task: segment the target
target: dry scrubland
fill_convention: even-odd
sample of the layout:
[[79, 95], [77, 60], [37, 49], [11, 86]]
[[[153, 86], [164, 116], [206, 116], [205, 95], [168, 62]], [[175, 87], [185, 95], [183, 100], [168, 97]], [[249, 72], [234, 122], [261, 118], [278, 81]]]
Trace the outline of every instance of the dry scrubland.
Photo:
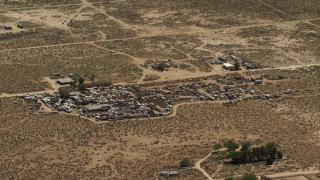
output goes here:
[[[24, 23], [23, 32], [15, 31], [10, 34], [0, 29], [0, 93], [18, 93], [44, 90], [46, 86], [41, 79], [53, 73], [79, 73], [84, 76], [95, 74], [97, 80], [109, 80], [115, 82], [135, 81], [141, 78], [161, 79], [160, 73], [150, 72], [140, 66], [146, 58], [169, 58], [175, 61], [187, 62], [197, 69], [194, 74], [211, 71], [200, 59], [210, 56], [215, 59], [222, 54], [236, 54], [246, 61], [265, 67], [285, 66], [312, 63], [319, 63], [320, 33], [320, 2], [316, 0], [297, 0], [287, 1], [265, 0], [261, 1], [249, 0], [244, 1], [208, 0], [199, 1], [191, 0], [133, 0], [121, 1], [87, 0], [40, 0], [8, 1], [0, 1], [0, 24], [11, 24]], [[190, 105], [185, 105], [178, 108], [177, 116], [170, 118], [143, 120], [121, 121], [98, 125], [81, 118], [62, 114], [58, 115], [32, 115], [32, 110], [27, 110], [29, 105], [20, 99], [12, 98], [0, 98], [0, 177], [7, 179], [12, 178], [69, 179], [76, 178], [81, 179], [90, 178], [103, 179], [108, 176], [112, 179], [155, 179], [161, 170], [179, 170], [179, 162], [184, 156], [196, 161], [210, 153], [213, 144], [224, 139], [251, 140], [258, 144], [273, 140], [278, 142], [285, 158], [273, 168], [268, 168], [260, 164], [237, 166], [223, 164], [223, 168], [217, 173], [217, 177], [243, 173], [249, 170], [259, 174], [270, 173], [315, 165], [319, 162], [320, 130], [319, 66], [306, 70], [277, 70], [255, 71], [246, 75], [272, 78], [278, 76], [290, 77], [286, 80], [253, 87], [258, 92], [278, 92], [288, 88], [293, 90], [292, 94], [276, 100], [268, 101], [249, 100], [241, 102], [236, 106], [227, 108], [217, 103]], [[204, 179], [203, 175], [196, 169], [181, 170], [178, 179]], [[214, 174], [219, 164], [212, 156], [202, 165], [210, 174]]]
[[204, 43], [195, 36], [181, 35], [171, 35], [169, 36], [160, 36], [143, 38], [128, 40], [118, 40], [110, 42], [100, 42], [96, 44], [111, 50], [121, 51], [136, 57], [145, 58], [170, 58], [174, 60], [179, 60], [188, 58], [187, 54], [195, 51], [196, 46], [197, 47]]
[[[8, 23], [14, 26], [18, 23], [22, 23], [26, 26], [22, 33], [18, 30], [11, 33], [0, 31], [0, 61], [1, 67], [0, 76], [5, 82], [0, 91], [9, 93], [35, 91], [42, 90], [44, 85], [39, 81], [42, 76], [48, 76], [53, 72], [64, 73], [79, 72], [83, 75], [95, 71], [100, 79], [112, 80], [116, 82], [125, 81], [134, 81], [152, 74], [149, 70], [140, 67], [144, 60], [149, 58], [168, 59], [175, 61], [187, 62], [191, 67], [193, 73], [214, 73], [208, 64], [198, 61], [209, 56], [215, 60], [219, 54], [236, 54], [245, 61], [265, 67], [296, 65], [310, 63], [319, 63], [320, 34], [319, 15], [320, 4], [316, 0], [281, 2], [271, 0], [263, 1], [248, 0], [244, 1], [205, 0], [200, 3], [196, 1], [142, 0], [114, 1], [92, 0], [77, 0], [67, 1], [59, 0], [51, 1], [27, 0], [25, 1], [1, 1], [0, 6], [0, 24]], [[76, 54], [65, 52], [70, 50], [83, 51], [86, 57], [80, 58]], [[23, 55], [23, 62], [16, 63], [9, 59]], [[60, 55], [53, 51], [61, 51], [66, 55]], [[13, 77], [17, 83], [12, 85]], [[57, 63], [53, 63], [57, 57]], [[114, 53], [119, 53], [115, 57]]]
[[[22, 100], [13, 98], [7, 99], [1, 99], [0, 120], [2, 125], [1, 130], [1, 177], [28, 178], [32, 177], [47, 178], [102, 178], [107, 177], [119, 179], [128, 179], [138, 177], [145, 179], [155, 178], [161, 170], [179, 170], [179, 161], [184, 157], [188, 157], [195, 161], [199, 160], [212, 150], [212, 145], [224, 139], [234, 138], [239, 141], [250, 140], [258, 145], [270, 141], [277, 141], [286, 159], [275, 164], [274, 168], [267, 167], [259, 163], [239, 166], [225, 164], [216, 177], [222, 177], [242, 173], [249, 170], [258, 174], [272, 173], [317, 165], [320, 158], [319, 154], [320, 118], [319, 120], [320, 97], [319, 93], [308, 94], [307, 90], [317, 88], [318, 84], [311, 84], [307, 87], [295, 87], [293, 95], [270, 101], [250, 100], [241, 102], [236, 106], [226, 108], [219, 103], [209, 103], [193, 105], [186, 105], [179, 107], [176, 117], [145, 120], [139, 120], [121, 121], [98, 125], [77, 117], [65, 115], [32, 115], [31, 111], [27, 109], [28, 104], [23, 104]], [[203, 179], [202, 175], [196, 170], [184, 170], [178, 179]], [[218, 165], [213, 156], [202, 164], [209, 174], [214, 174]], [[314, 73], [314, 80], [319, 77], [318, 70], [300, 70], [291, 72], [306, 78]], [[261, 74], [273, 74], [278, 72], [268, 71], [262, 71]], [[297, 79], [292, 79], [290, 84], [295, 84]], [[21, 114], [16, 114], [16, 109], [20, 109]], [[275, 85], [279, 90], [284, 87]], [[8, 121], [8, 117], [14, 121]]]
[[130, 63], [131, 58], [123, 55], [105, 51], [97, 48], [91, 45], [80, 44], [78, 45], [69, 45], [56, 47], [15, 51], [6, 51], [0, 52], [0, 57], [7, 57], [0, 61], [1, 65], [0, 70], [2, 86], [0, 86], [0, 92], [15, 93], [39, 91], [44, 89], [45, 84], [41, 83], [41, 78], [57, 72], [68, 74], [77, 72], [86, 75], [95, 75], [99, 78], [116, 82], [127, 80], [132, 80], [141, 76], [140, 69]]
[[35, 7], [40, 6], [40, 7], [44, 5], [61, 5], [74, 4], [82, 2], [79, 0], [27, 0], [21, 1], [19, 0], [17, 1], [4, 0], [0, 2], [0, 5], [2, 5], [8, 8], [13, 7], [21, 7], [19, 8], [28, 7]]

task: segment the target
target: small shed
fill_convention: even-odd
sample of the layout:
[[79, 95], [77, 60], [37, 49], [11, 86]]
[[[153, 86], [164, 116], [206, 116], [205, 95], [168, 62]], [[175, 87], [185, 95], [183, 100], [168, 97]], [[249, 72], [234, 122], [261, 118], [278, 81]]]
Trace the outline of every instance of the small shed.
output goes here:
[[162, 176], [169, 176], [170, 175], [168, 171], [161, 171], [160, 174]]
[[73, 79], [69, 78], [60, 78], [62, 79], [58, 79], [57, 82], [58, 84], [63, 85], [69, 85], [73, 83], [75, 81]]
[[231, 70], [235, 69], [234, 65], [233, 65], [229, 63], [223, 63], [223, 68], [228, 69], [226, 70]]
[[169, 174], [169, 176], [178, 176], [180, 174], [176, 171], [170, 171]]

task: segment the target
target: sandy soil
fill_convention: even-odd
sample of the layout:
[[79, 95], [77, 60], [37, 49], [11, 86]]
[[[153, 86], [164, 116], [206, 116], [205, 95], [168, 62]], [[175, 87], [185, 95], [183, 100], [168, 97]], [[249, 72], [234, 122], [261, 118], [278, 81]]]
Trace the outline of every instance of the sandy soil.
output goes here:
[[[83, 0], [19, 1], [0, 2], [0, 25], [7, 24], [13, 27], [12, 31], [0, 30], [0, 141], [1, 167], [0, 176], [4, 178], [75, 179], [137, 179], [158, 179], [160, 170], [178, 170], [181, 175], [175, 179], [199, 179], [224, 178], [231, 175], [239, 175], [249, 170], [260, 175], [279, 173], [271, 176], [277, 178], [289, 175], [299, 175], [315, 171], [300, 171], [311, 166], [317, 167], [319, 157], [320, 135], [319, 110], [319, 69], [308, 68], [319, 64], [319, 39], [320, 35], [319, 14], [320, 4], [312, 0], [296, 0], [280, 3], [270, 0], [227, 1], [219, 0], [205, 0], [200, 3], [193, 1], [145, 0], [137, 1], [133, 0], [121, 1]], [[204, 69], [198, 62], [206, 57], [211, 61], [216, 60], [218, 56], [234, 54], [248, 62], [259, 65], [263, 70], [244, 71], [237, 72], [247, 77], [254, 76], [274, 77], [286, 75], [287, 79], [274, 84], [267, 81], [264, 85], [253, 87], [258, 92], [280, 92], [291, 87], [294, 93], [273, 101], [244, 101], [238, 106], [226, 108], [219, 103], [187, 103], [175, 106], [173, 115], [166, 118], [97, 123], [92, 119], [81, 118], [74, 114], [35, 114], [29, 104], [16, 97], [32, 91], [36, 94], [56, 92], [59, 87], [54, 81], [47, 78], [51, 73], [78, 73], [82, 75], [95, 75], [97, 80], [106, 80], [121, 84], [143, 83], [146, 76], [157, 75], [155, 82], [201, 77], [213, 75], [227, 75], [231, 73], [214, 64]], [[220, 163], [207, 154], [212, 151], [212, 145], [229, 138], [258, 142], [277, 141], [284, 153], [285, 159], [270, 168], [262, 164], [243, 166], [232, 166]], [[142, 66], [147, 59], [170, 59], [174, 62], [191, 62], [192, 71], [174, 68], [164, 72], [158, 72]], [[179, 169], [179, 161], [184, 157], [188, 157], [195, 162], [197, 169]], [[24, 24], [25, 28], [21, 29], [15, 28], [18, 23]], [[51, 109], [43, 109], [45, 113]]]

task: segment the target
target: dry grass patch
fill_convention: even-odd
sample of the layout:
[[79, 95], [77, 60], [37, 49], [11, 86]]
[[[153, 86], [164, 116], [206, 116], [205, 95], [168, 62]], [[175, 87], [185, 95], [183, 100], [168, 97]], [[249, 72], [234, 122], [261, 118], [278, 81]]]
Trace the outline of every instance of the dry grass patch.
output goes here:
[[109, 52], [91, 45], [81, 44], [83, 45], [73, 45], [45, 48], [39, 48], [27, 50], [0, 52], [1, 57], [5, 58], [0, 63], [2, 64], [0, 73], [3, 84], [0, 88], [0, 92], [15, 93], [39, 91], [45, 88], [44, 84], [40, 82], [41, 78], [49, 76], [54, 73], [60, 73], [68, 75], [70, 73], [78, 73], [82, 75], [95, 75], [98, 80], [105, 80], [115, 82], [131, 81], [139, 78], [142, 74], [140, 69], [131, 63], [132, 59], [126, 56]]

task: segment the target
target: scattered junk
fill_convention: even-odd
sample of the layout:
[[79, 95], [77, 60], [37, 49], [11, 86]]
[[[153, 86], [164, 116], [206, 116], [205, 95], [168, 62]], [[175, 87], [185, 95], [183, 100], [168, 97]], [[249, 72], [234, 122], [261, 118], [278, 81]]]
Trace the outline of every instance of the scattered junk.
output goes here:
[[214, 61], [212, 61], [212, 64], [217, 64], [221, 65], [225, 62], [224, 61], [218, 60]]
[[183, 64], [179, 64], [179, 68], [184, 69], [188, 69], [190, 66], [188, 64], [182, 63]]
[[257, 85], [259, 85], [263, 84], [263, 80], [256, 80], [253, 82]]
[[227, 58], [226, 58], [223, 56], [219, 56], [218, 59], [220, 62], [227, 62]]
[[232, 58], [230, 59], [237, 60], [237, 57], [234, 55], [229, 56]]
[[24, 25], [22, 24], [17, 24], [17, 27], [21, 29], [25, 28], [24, 27]]
[[59, 73], [54, 73], [56, 74], [52, 74], [50, 75], [50, 79], [55, 79], [64, 78], [64, 75], [63, 75]]
[[249, 70], [252, 69], [258, 69], [258, 66], [247, 63], [243, 63], [242, 66]]
[[160, 174], [162, 176], [168, 176], [166, 177], [171, 176], [178, 176], [179, 175], [178, 171], [161, 171]]
[[259, 85], [263, 84], [263, 78], [259, 77], [261, 78], [251, 77], [250, 76], [250, 81], [254, 82], [254, 84]]
[[279, 94], [263, 94], [259, 95], [253, 96], [254, 99], [267, 99], [268, 100], [274, 98], [278, 98], [279, 96]]
[[236, 104], [236, 102], [231, 100], [230, 101], [223, 103], [223, 105], [228, 107], [233, 106], [237, 105]]
[[[97, 121], [102, 121], [106, 120], [111, 121], [137, 118], [166, 117], [172, 115], [174, 105], [182, 102], [205, 101], [210, 101], [225, 100], [224, 106], [235, 106], [237, 102], [243, 98], [260, 99], [269, 99], [279, 97], [279, 94], [268, 94], [264, 93], [260, 94], [250, 89], [250, 85], [246, 84], [230, 84], [226, 81], [245, 83], [251, 80], [247, 79], [238, 74], [231, 74], [222, 80], [226, 80], [223, 87], [215, 82], [207, 82], [216, 77], [207, 76], [206, 81], [202, 83], [203, 78], [195, 79], [190, 79], [190, 81], [181, 81], [160, 83], [156, 82], [136, 85], [115, 85], [100, 87], [102, 86], [86, 88], [81, 91], [77, 91], [72, 87], [68, 87], [66, 91], [68, 92], [69, 96], [62, 96], [58, 93], [52, 94], [43, 94], [39, 95], [29, 94], [24, 95], [23, 98], [27, 101], [34, 103], [36, 108], [41, 108], [36, 104], [39, 100], [50, 109], [55, 112], [63, 111], [69, 113], [73, 112], [85, 117], [94, 119]], [[70, 78], [57, 79], [58, 84], [68, 84], [74, 81]], [[258, 82], [259, 78], [252, 77], [251, 81]], [[56, 73], [54, 77], [59, 77], [62, 75]], [[290, 92], [290, 89], [286, 89], [286, 92]], [[218, 79], [215, 80], [219, 83]]]
[[289, 94], [293, 91], [290, 89], [286, 89], [282, 92], [285, 94]]
[[2, 28], [5, 30], [12, 30], [13, 29], [12, 26], [6, 25], [5, 24]]

